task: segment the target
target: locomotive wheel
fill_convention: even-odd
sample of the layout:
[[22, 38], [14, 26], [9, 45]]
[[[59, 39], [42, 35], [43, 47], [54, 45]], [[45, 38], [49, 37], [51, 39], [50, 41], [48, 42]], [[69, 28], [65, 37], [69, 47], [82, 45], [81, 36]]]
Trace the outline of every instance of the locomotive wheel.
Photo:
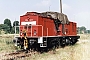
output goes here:
[[66, 43], [66, 41], [67, 40], [63, 39], [60, 41], [61, 45], [60, 43], [61, 47], [65, 47]]
[[57, 53], [56, 52], [56, 46], [53, 46], [52, 51], [53, 49], [53, 54]]
[[55, 43], [55, 47], [58, 48], [59, 48], [60, 44], [59, 41], [56, 41]]
[[50, 42], [50, 47], [53, 51], [54, 50], [57, 48], [57, 41], [53, 40]]
[[70, 45], [70, 40], [68, 39], [66, 39], [66, 45]]
[[73, 45], [79, 40], [73, 39], [72, 39], [71, 44], [72, 45]]

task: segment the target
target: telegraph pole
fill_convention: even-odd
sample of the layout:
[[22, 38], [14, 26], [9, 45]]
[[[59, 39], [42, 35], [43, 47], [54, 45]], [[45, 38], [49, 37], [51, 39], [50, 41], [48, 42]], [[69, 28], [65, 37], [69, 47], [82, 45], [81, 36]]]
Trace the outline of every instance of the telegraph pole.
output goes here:
[[62, 0], [60, 0], [60, 13], [62, 13]]
[[[62, 18], [65, 16], [63, 14], [63, 17], [62, 16], [62, 0], [60, 0], [60, 11], [61, 15], [60, 13], [60, 18]], [[65, 26], [62, 22], [62, 32], [65, 36], [66, 33], [65, 32]], [[63, 19], [62, 21], [64, 21]]]

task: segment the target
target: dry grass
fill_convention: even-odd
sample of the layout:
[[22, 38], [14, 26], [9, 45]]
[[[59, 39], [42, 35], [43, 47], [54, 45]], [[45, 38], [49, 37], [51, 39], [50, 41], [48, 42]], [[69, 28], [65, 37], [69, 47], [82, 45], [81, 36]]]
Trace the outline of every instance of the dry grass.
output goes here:
[[90, 43], [89, 45], [90, 41], [89, 43], [85, 42], [81, 43], [83, 44], [77, 44], [73, 46], [69, 46], [64, 48], [57, 49], [55, 54], [53, 54], [53, 51], [46, 53], [33, 55], [30, 57], [19, 59], [20, 60], [90, 60], [90, 53], [89, 55], [90, 51], [90, 46], [89, 48]]
[[[81, 34], [80, 36], [81, 38], [80, 39], [81, 43], [78, 43], [73, 46], [68, 46], [64, 48], [62, 48], [56, 49], [56, 53], [54, 54], [53, 55], [53, 51], [51, 51], [47, 53], [37, 54], [33, 55], [33, 53], [31, 57], [21, 58], [23, 59], [17, 59], [20, 60], [90, 60], [90, 53], [89, 55], [90, 51], [90, 43], [89, 38], [90, 40], [90, 35], [88, 34], [89, 35], [84, 34], [86, 35]], [[8, 35], [10, 38], [7, 37], [7, 34], [5, 39], [5, 36], [2, 37], [4, 38], [0, 37], [0, 53], [5, 52], [13, 52], [15, 49], [12, 43], [12, 40], [14, 36], [12, 35]], [[86, 40], [88, 41], [83, 41], [82, 43], [82, 40]], [[9, 45], [8, 42], [11, 42]]]
[[53, 52], [50, 52], [41, 54], [37, 55], [39, 54], [33, 55], [30, 57], [24, 58], [19, 60], [90, 60], [90, 53], [89, 55], [90, 51], [90, 47], [88, 46], [90, 46], [90, 42], [82, 42], [82, 44], [78, 44], [77, 42], [77, 44], [73, 46], [69, 46], [64, 48], [61, 48], [56, 50], [56, 54], [53, 54]]
[[[40, 54], [33, 55], [30, 57], [25, 58], [21, 59], [18, 60], [90, 60], [90, 53], [89, 55], [90, 51], [90, 43], [89, 38], [90, 40], [90, 34], [83, 34], [85, 35], [81, 34], [80, 35], [81, 39], [80, 37], [81, 42], [80, 40], [81, 43], [77, 43], [73, 46], [68, 46], [64, 48], [62, 48], [56, 49], [56, 54], [53, 54], [53, 51], [51, 52]], [[84, 40], [85, 40], [85, 41], [84, 42]]]
[[8, 52], [13, 52], [15, 49], [14, 44], [13, 46], [13, 41], [14, 35], [10, 34], [6, 34], [8, 35], [0, 35], [0, 53], [3, 52], [1, 53], [5, 52], [10, 53]]
[[81, 40], [83, 40], [90, 39], [90, 34], [77, 34], [79, 35]]

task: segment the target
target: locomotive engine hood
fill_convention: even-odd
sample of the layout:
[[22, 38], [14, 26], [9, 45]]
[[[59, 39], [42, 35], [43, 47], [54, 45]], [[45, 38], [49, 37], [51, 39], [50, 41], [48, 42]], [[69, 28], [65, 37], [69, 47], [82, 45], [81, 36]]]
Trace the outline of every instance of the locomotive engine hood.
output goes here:
[[51, 12], [44, 12], [40, 13], [41, 16], [46, 17], [51, 16], [52, 18], [60, 20], [62, 24], [68, 24], [69, 22], [67, 15], [63, 14], [64, 13], [53, 12], [49, 11]]

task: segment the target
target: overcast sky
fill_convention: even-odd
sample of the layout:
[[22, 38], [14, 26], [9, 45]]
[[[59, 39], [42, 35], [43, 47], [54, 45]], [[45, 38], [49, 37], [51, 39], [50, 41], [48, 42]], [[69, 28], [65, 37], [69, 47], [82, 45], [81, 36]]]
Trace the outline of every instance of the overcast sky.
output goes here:
[[[18, 18], [22, 15], [24, 15], [28, 10], [28, 12], [31, 11], [43, 12], [44, 11], [49, 11], [49, 7], [50, 7], [50, 11], [55, 11], [60, 12], [59, 5], [59, 0], [0, 0], [0, 23], [3, 23], [4, 19], [8, 18], [13, 22], [15, 19], [19, 21], [20, 18]], [[89, 27], [90, 23], [90, 0], [62, 0], [63, 4], [63, 13], [67, 15], [70, 21], [72, 21], [77, 22], [78, 26], [84, 26], [88, 29], [90, 29], [90, 25]]]

